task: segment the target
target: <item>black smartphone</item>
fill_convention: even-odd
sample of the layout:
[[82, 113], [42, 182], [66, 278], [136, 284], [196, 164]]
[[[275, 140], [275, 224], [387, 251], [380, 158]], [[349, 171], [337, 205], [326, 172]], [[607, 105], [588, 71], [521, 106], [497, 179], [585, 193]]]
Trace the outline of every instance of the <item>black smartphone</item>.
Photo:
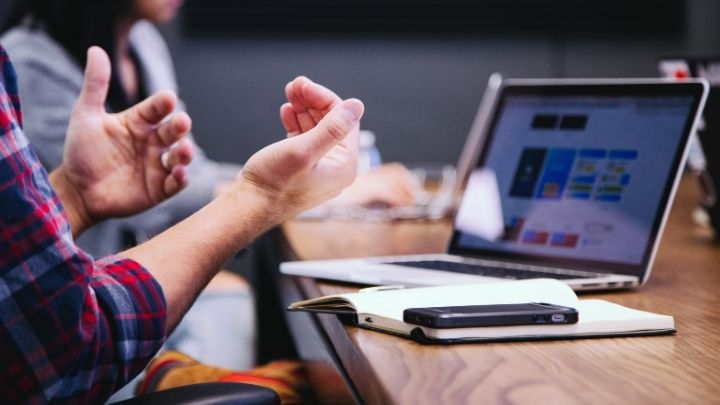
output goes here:
[[550, 324], [563, 324], [578, 323], [578, 313], [576, 309], [563, 306], [545, 303], [534, 303], [487, 305], [451, 306], [439, 307], [411, 308], [404, 310], [403, 317], [404, 321], [408, 323], [436, 328], [454, 328], [500, 326]]

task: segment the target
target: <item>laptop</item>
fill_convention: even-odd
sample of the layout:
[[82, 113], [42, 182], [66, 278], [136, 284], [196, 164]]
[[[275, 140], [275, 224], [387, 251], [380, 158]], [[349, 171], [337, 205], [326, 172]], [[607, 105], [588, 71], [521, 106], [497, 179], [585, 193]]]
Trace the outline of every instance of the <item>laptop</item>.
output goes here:
[[490, 77], [484, 94], [459, 159], [455, 166], [449, 164], [432, 167], [419, 167], [411, 168], [411, 172], [421, 185], [431, 184], [434, 191], [421, 193], [412, 204], [405, 206], [398, 206], [388, 207], [384, 206], [366, 207], [357, 206], [349, 207], [330, 207], [322, 205], [308, 210], [300, 214], [296, 219], [305, 220], [314, 220], [331, 218], [338, 219], [357, 219], [367, 221], [387, 221], [411, 219], [427, 219], [432, 220], [445, 218], [454, 210], [467, 180], [471, 172], [480, 139], [482, 125], [487, 119], [502, 79], [500, 74], [494, 73]]
[[[657, 79], [615, 80], [558, 80], [506, 79], [491, 88], [492, 101], [480, 107], [463, 154], [470, 167], [447, 253], [333, 260], [285, 262], [280, 265], [281, 273], [363, 284], [421, 286], [500, 281], [510, 279], [551, 278], [562, 280], [577, 290], [590, 290], [638, 287], [647, 281], [680, 176], [690, 135], [694, 130], [707, 95], [708, 83], [703, 80], [673, 81]], [[501, 223], [502, 231], [494, 234], [481, 221]], [[493, 206], [492, 200], [498, 200], [499, 213], [485, 215], [485, 208]], [[495, 178], [497, 195], [487, 191], [488, 178]], [[479, 197], [486, 193], [491, 201], [483, 203]]]

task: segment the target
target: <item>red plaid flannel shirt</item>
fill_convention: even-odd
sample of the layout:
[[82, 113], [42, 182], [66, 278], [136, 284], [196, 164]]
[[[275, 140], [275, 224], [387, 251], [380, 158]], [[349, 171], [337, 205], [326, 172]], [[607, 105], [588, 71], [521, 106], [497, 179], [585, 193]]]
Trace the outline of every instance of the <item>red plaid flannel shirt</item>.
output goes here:
[[44, 403], [51, 401], [78, 403], [94, 403], [103, 401], [142, 370], [161, 345], [165, 337], [166, 307], [161, 287], [141, 265], [129, 259], [111, 258], [95, 261], [75, 245], [66, 214], [58, 197], [52, 189], [45, 171], [23, 133], [15, 73], [5, 51], [0, 48], [0, 402]]

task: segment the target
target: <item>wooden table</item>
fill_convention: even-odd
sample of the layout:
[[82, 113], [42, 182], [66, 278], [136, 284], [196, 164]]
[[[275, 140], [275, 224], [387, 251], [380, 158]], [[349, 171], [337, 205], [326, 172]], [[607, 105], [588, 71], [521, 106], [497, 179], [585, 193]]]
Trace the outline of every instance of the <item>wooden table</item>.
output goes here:
[[[693, 224], [691, 214], [698, 196], [692, 178], [683, 178], [649, 282], [638, 290], [583, 295], [607, 300], [631, 307], [675, 316], [678, 333], [674, 336], [572, 340], [562, 341], [424, 346], [409, 340], [341, 324], [335, 315], [287, 314], [299, 353], [309, 361], [312, 380], [321, 402], [330, 403], [362, 402], [372, 404], [583, 403], [658, 403], [699, 404], [720, 403], [720, 246], [714, 243], [710, 230]], [[443, 251], [450, 234], [450, 224], [442, 222], [367, 223], [334, 221], [326, 222], [295, 221], [284, 225], [282, 230], [296, 258], [309, 259]], [[283, 298], [286, 304], [295, 299], [355, 290], [351, 286], [283, 276]]]

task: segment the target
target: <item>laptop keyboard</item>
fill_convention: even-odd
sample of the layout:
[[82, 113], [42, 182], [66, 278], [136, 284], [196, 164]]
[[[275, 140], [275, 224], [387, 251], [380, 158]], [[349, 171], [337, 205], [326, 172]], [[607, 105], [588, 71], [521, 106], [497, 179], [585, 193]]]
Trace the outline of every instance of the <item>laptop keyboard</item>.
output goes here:
[[446, 271], [499, 278], [514, 279], [550, 278], [562, 280], [567, 279], [594, 278], [598, 275], [588, 275], [559, 273], [536, 270], [527, 270], [508, 268], [495, 267], [469, 263], [432, 260], [430, 261], [416, 261], [386, 262], [386, 264], [390, 264], [402, 266]]

